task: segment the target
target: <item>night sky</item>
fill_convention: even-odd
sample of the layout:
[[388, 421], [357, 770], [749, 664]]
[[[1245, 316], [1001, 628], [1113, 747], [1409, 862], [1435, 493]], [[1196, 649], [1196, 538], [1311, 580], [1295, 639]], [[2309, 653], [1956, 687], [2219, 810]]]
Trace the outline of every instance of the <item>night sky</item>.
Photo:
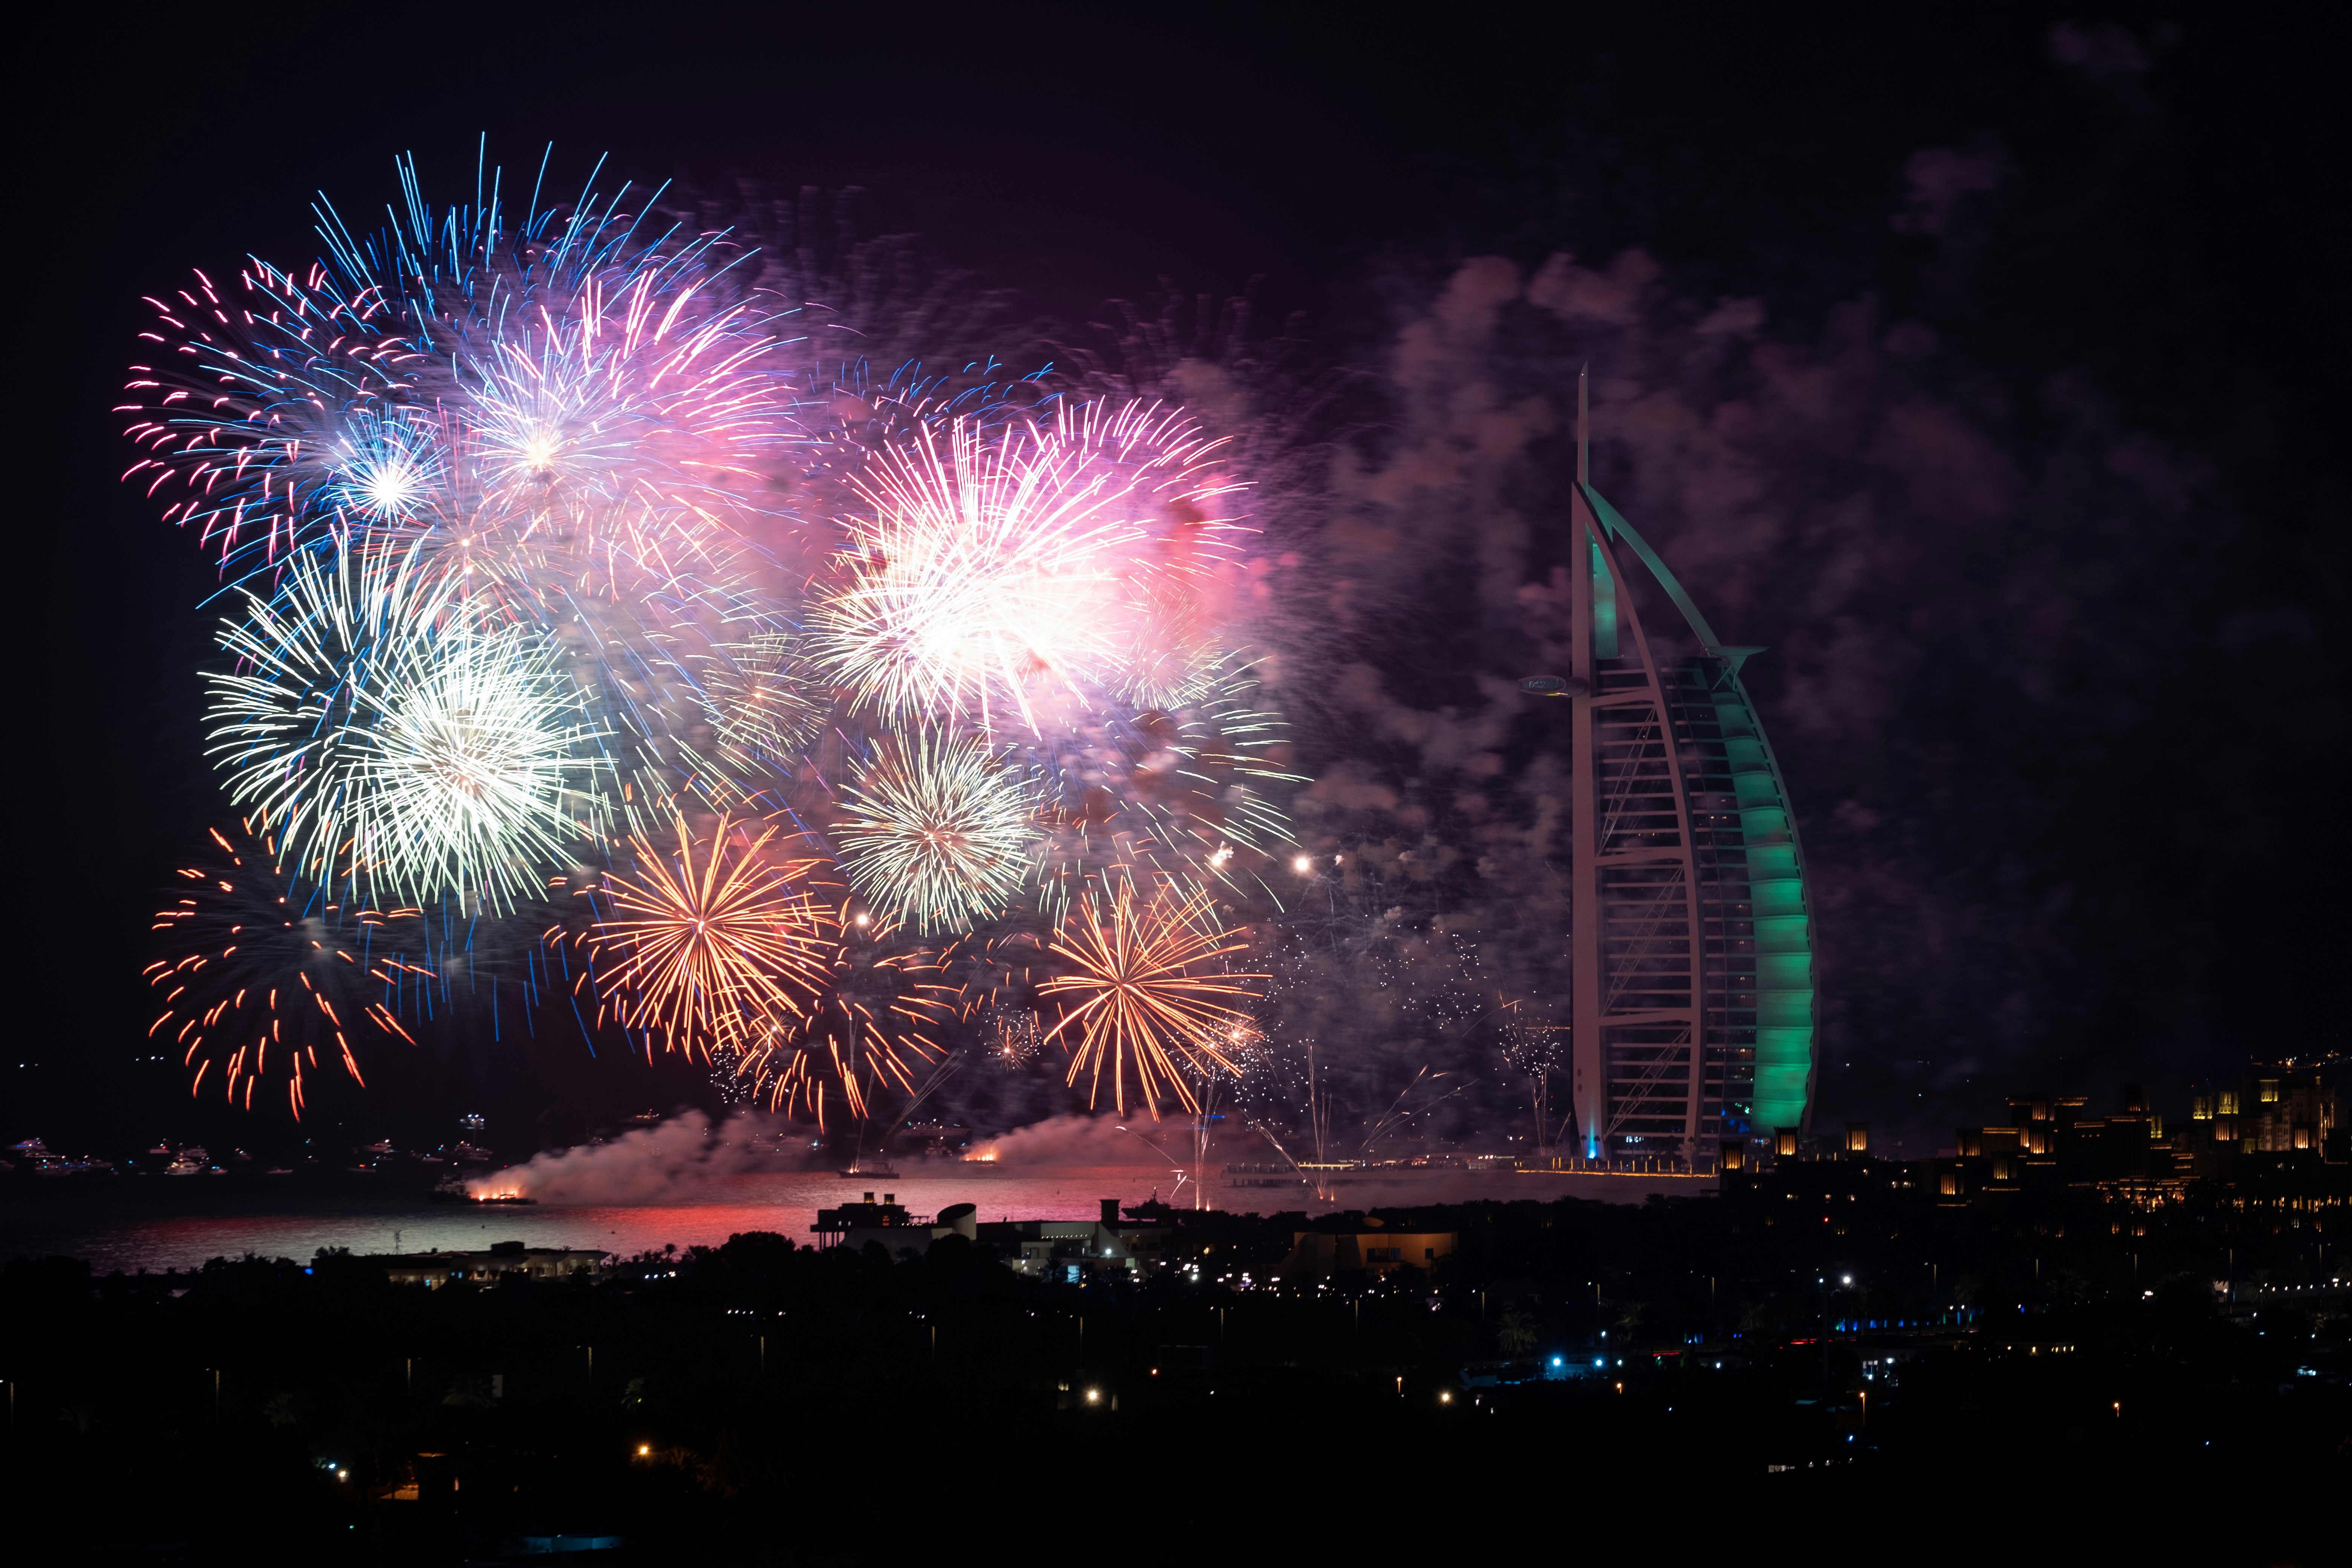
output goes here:
[[[111, 405], [145, 306], [194, 266], [232, 275], [243, 252], [307, 258], [311, 192], [368, 214], [408, 151], [444, 201], [470, 188], [478, 136], [511, 169], [554, 158], [575, 183], [593, 163], [732, 208], [846, 216], [859, 236], [902, 235], [967, 310], [955, 347], [1135, 358], [1131, 312], [1213, 359], [1271, 437], [1265, 522], [1299, 558], [1269, 632], [1313, 786], [1297, 816], [1309, 842], [1451, 867], [1426, 892], [1521, 975], [1549, 962], [1523, 853], [1549, 744], [1507, 683], [1538, 666], [1565, 615], [1544, 586], [1559, 550], [1576, 367], [1593, 374], [1595, 483], [1656, 543], [1727, 641], [1768, 645], [1748, 675], [1790, 781], [1817, 888], [1824, 1039], [1817, 1116], [1870, 1118], [1927, 1148], [2028, 1088], [2093, 1095], [2141, 1078], [2178, 1113], [2192, 1081], [2244, 1058], [2343, 1049], [2336, 809], [2347, 733], [2346, 210], [2341, 42], [2309, 8], [2214, 6], [2074, 15], [2021, 7], [1590, 8], [1261, 14], [1249, 10], [695, 8], [688, 20], [601, 22], [591, 13], [194, 13], [153, 31], [52, 21], [17, 54], [19, 295], [15, 1005], [0, 1135], [80, 1146], [203, 1133], [173, 1064], [139, 1064], [152, 890], [223, 807], [201, 757], [195, 668], [209, 656], [211, 573], [119, 473], [130, 462]], [[578, 1037], [502, 1051], [446, 1042], [384, 1091], [382, 1125], [440, 1117], [454, 1073], [551, 1138], [695, 1089], [696, 1075], [581, 1062]], [[1199, 337], [1192, 299], [1248, 300], [1247, 327], [1220, 346]]]

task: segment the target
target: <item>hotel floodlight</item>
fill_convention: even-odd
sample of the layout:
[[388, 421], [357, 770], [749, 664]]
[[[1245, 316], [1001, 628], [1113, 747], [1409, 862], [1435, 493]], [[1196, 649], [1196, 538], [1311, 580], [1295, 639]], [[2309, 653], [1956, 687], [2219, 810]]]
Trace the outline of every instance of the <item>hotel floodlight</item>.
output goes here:
[[[1761, 648], [1723, 645], [1660, 556], [1589, 481], [1586, 378], [1579, 374], [1576, 485], [1571, 500], [1572, 667], [1567, 678], [1530, 677], [1528, 690], [1567, 700], [1571, 734], [1571, 1085], [1579, 1161], [1601, 1165], [1628, 1152], [1674, 1152], [1690, 1169], [1724, 1137], [1762, 1136], [1808, 1123], [1817, 1060], [1817, 1008], [1809, 889], [1786, 784], [1741, 679], [1742, 665]], [[1632, 592], [1632, 571], [1643, 571], [1685, 618], [1702, 652], [1666, 666], [1656, 661]]]

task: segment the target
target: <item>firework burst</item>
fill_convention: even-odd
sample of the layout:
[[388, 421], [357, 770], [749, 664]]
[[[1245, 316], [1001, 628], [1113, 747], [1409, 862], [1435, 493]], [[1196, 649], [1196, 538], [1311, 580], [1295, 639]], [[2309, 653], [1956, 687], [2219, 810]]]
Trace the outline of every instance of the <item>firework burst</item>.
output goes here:
[[1138, 1095], [1157, 1120], [1163, 1091], [1194, 1111], [1199, 1107], [1178, 1063], [1196, 1058], [1233, 1071], [1221, 1046], [1232, 1030], [1254, 1028], [1253, 1020], [1227, 999], [1249, 999], [1256, 994], [1243, 982], [1266, 979], [1266, 975], [1226, 972], [1222, 961], [1246, 949], [1246, 942], [1222, 929], [1204, 894], [1183, 900], [1163, 888], [1139, 893], [1132, 882], [1122, 880], [1113, 891], [1088, 889], [1076, 900], [1048, 951], [1069, 967], [1040, 986], [1040, 994], [1055, 997], [1065, 1010], [1046, 1038], [1071, 1033], [1075, 1041], [1066, 1083], [1088, 1077], [1090, 1107], [1097, 1101], [1108, 1068], [1118, 1110], [1124, 1115], [1129, 1073], [1133, 1073]]
[[605, 804], [595, 780], [607, 765], [593, 748], [603, 733], [583, 721], [581, 697], [557, 677], [553, 647], [530, 628], [487, 625], [465, 602], [421, 588], [408, 558], [362, 557], [341, 546], [330, 555], [298, 553], [274, 597], [247, 592], [248, 620], [225, 624], [219, 645], [239, 660], [234, 672], [208, 674], [211, 754], [228, 775], [231, 799], [253, 805], [299, 875], [326, 887], [359, 887], [415, 903], [452, 896], [503, 908], [530, 889], [579, 843], [597, 837]]
[[[320, 199], [321, 261], [289, 271], [261, 261], [162, 298], [124, 407], [139, 458], [127, 475], [217, 558], [245, 609], [219, 637], [235, 668], [206, 677], [209, 752], [327, 955], [345, 921], [387, 972], [355, 994], [393, 1028], [488, 992], [494, 1037], [500, 989], [594, 991], [597, 1020], [706, 1060], [734, 1089], [819, 1121], [919, 1100], [977, 1030], [1010, 1070], [1066, 1028], [1093, 1096], [1192, 1099], [1179, 1068], [1225, 1072], [1231, 995], [1246, 994], [1209, 896], [1280, 907], [1263, 865], [1288, 843], [1280, 734], [1230, 633], [1253, 593], [1228, 447], [1177, 408], [1066, 389], [1042, 371], [1016, 384], [975, 360], [958, 376], [814, 365], [788, 289], [727, 231], [656, 220], [659, 193], [620, 191], [503, 212], [495, 176], [469, 207], [429, 205], [406, 160], [387, 227], [357, 235]], [[266, 1053], [205, 1055], [247, 1026], [205, 990], [232, 943], [158, 967], [174, 1008], [161, 1021], [247, 1100]], [[293, 1001], [348, 1044], [356, 1003], [274, 957], [293, 983], [268, 993], [273, 1074]], [[1030, 1013], [1052, 931], [1060, 1021]], [[421, 910], [415, 931], [378, 937], [367, 902]], [[834, 860], [783, 859], [791, 837], [822, 833]], [[209, 891], [174, 921], [199, 927]]]
[[226, 288], [198, 272], [192, 287], [155, 299], [154, 363], [132, 366], [130, 434], [142, 454], [127, 476], [166, 501], [166, 518], [218, 544], [222, 565], [266, 563], [332, 527], [383, 524], [457, 539], [448, 559], [480, 563], [499, 555], [509, 577], [523, 577], [516, 550], [581, 578], [669, 580], [732, 556], [738, 527], [790, 436], [770, 355], [780, 342], [777, 313], [732, 276], [743, 251], [723, 232], [686, 236], [642, 222], [653, 193], [585, 194], [569, 208], [531, 206], [511, 226], [499, 200], [437, 210], [425, 202], [413, 164], [401, 162], [404, 199], [383, 233], [355, 239], [331, 205], [316, 207], [328, 258], [291, 272], [256, 258]]
[[183, 1065], [194, 1068], [191, 1093], [202, 1093], [209, 1078], [231, 1103], [250, 1110], [257, 1088], [273, 1070], [283, 1075], [289, 1109], [299, 1121], [306, 1104], [306, 1073], [319, 1069], [320, 1046], [331, 1046], [331, 1063], [365, 1087], [352, 1039], [383, 1034], [411, 1039], [392, 1012], [371, 993], [395, 985], [404, 966], [395, 959], [368, 957], [373, 940], [388, 924], [414, 920], [416, 910], [350, 911], [287, 870], [265, 842], [246, 830], [230, 837], [214, 828], [204, 861], [179, 870], [184, 885], [156, 915], [154, 927], [173, 954], [150, 965], [145, 975], [165, 1004], [148, 1036], [184, 1049]]
[[1213, 472], [1214, 448], [1186, 418], [1156, 407], [1129, 403], [1111, 409], [1091, 405], [1055, 425], [1023, 422], [992, 432], [964, 416], [918, 427], [910, 442], [884, 450], [853, 484], [870, 510], [840, 557], [841, 581], [814, 608], [812, 647], [819, 664], [886, 719], [961, 716], [991, 733], [1010, 721], [1041, 734], [1063, 713], [1090, 710], [1117, 682], [1157, 602], [1175, 592], [1165, 585], [1204, 572], [1239, 530], [1208, 515], [1215, 499], [1230, 489]]
[[1043, 1049], [1043, 1027], [1037, 1013], [1034, 1009], [1009, 1006], [991, 1010], [984, 1023], [984, 1048], [989, 1061], [1005, 1073], [1018, 1073], [1028, 1068]]
[[719, 644], [699, 659], [704, 708], [713, 736], [717, 761], [732, 779], [755, 778], [772, 771], [792, 772], [799, 753], [823, 724], [830, 706], [822, 689], [811, 685], [804, 660], [798, 656], [793, 634], [765, 631], [742, 641]]
[[905, 738], [887, 738], [845, 787], [841, 817], [833, 834], [852, 884], [877, 910], [921, 934], [943, 933], [1001, 913], [1027, 875], [1029, 850], [1037, 837], [1034, 807], [1019, 776], [976, 737], [947, 737], [919, 729]]
[[672, 1049], [709, 1057], [715, 1047], [739, 1053], [809, 1016], [814, 998], [830, 976], [829, 914], [801, 885], [818, 862], [783, 859], [774, 853], [779, 829], [731, 824], [723, 815], [701, 843], [681, 816], [677, 823], [675, 852], [641, 838], [629, 843], [636, 870], [609, 874], [604, 892], [613, 912], [586, 933], [588, 948], [606, 964], [595, 975], [599, 991], [614, 1019]]

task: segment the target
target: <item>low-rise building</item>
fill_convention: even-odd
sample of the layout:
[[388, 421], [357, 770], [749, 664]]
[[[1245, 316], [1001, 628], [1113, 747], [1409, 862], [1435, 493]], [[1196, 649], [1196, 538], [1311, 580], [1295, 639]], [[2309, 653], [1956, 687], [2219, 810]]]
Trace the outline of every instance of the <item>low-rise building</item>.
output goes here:
[[864, 1203], [820, 1211], [814, 1226], [822, 1247], [842, 1246], [856, 1251], [872, 1243], [895, 1258], [926, 1254], [935, 1243], [953, 1234], [994, 1248], [1001, 1261], [1019, 1273], [1081, 1281], [1088, 1273], [1104, 1270], [1136, 1272], [1157, 1264], [1164, 1223], [1155, 1218], [1120, 1218], [1118, 1199], [1101, 1199], [1101, 1216], [1095, 1220], [1028, 1219], [979, 1222], [974, 1204], [958, 1204], [940, 1211], [929, 1224], [921, 1223], [886, 1192], [880, 1204], [868, 1193]]
[[1293, 1248], [1279, 1268], [1281, 1277], [1295, 1280], [1324, 1279], [1336, 1274], [1368, 1273], [1379, 1278], [1406, 1265], [1428, 1270], [1455, 1249], [1457, 1233], [1409, 1231], [1391, 1228], [1377, 1216], [1346, 1214], [1315, 1221], [1294, 1232]]
[[1020, 1273], [1080, 1283], [1089, 1273], [1103, 1271], [1139, 1272], [1146, 1267], [1157, 1249], [1159, 1220], [1120, 1218], [1117, 1199], [1105, 1198], [1098, 1220], [1003, 1220], [978, 1225], [976, 1239], [997, 1248], [1001, 1260]]
[[366, 1259], [380, 1266], [394, 1284], [423, 1285], [432, 1289], [457, 1280], [486, 1282], [518, 1275], [540, 1280], [595, 1274], [607, 1266], [611, 1255], [601, 1250], [528, 1247], [520, 1241], [495, 1243], [486, 1251], [434, 1251], [423, 1254], [377, 1255]]

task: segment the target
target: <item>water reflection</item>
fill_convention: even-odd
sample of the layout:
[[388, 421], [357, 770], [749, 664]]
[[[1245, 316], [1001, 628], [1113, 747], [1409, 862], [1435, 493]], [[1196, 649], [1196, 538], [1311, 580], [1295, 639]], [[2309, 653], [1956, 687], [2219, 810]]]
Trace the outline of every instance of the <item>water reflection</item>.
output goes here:
[[[341, 1247], [361, 1253], [474, 1249], [509, 1239], [535, 1247], [593, 1247], [625, 1256], [670, 1246], [718, 1245], [740, 1231], [775, 1231], [806, 1244], [816, 1209], [886, 1192], [920, 1216], [962, 1201], [977, 1204], [982, 1217], [1091, 1219], [1105, 1197], [1130, 1205], [1174, 1192], [1172, 1173], [1136, 1165], [1027, 1168], [971, 1162], [909, 1168], [895, 1178], [843, 1179], [831, 1171], [743, 1173], [714, 1177], [690, 1193], [647, 1204], [494, 1207], [433, 1205], [423, 1188], [304, 1193], [248, 1185], [133, 1178], [73, 1178], [79, 1190], [22, 1194], [0, 1208], [0, 1258], [64, 1254], [88, 1258], [99, 1271], [196, 1268], [211, 1258], [250, 1253], [307, 1260], [320, 1247]], [[1210, 1205], [1267, 1214], [1501, 1198], [1549, 1200], [1573, 1190], [1576, 1195], [1639, 1203], [1649, 1191], [1686, 1190], [1687, 1184], [1646, 1183], [1638, 1178], [1449, 1177], [1351, 1185], [1321, 1202], [1307, 1188], [1220, 1187], [1211, 1176]]]

